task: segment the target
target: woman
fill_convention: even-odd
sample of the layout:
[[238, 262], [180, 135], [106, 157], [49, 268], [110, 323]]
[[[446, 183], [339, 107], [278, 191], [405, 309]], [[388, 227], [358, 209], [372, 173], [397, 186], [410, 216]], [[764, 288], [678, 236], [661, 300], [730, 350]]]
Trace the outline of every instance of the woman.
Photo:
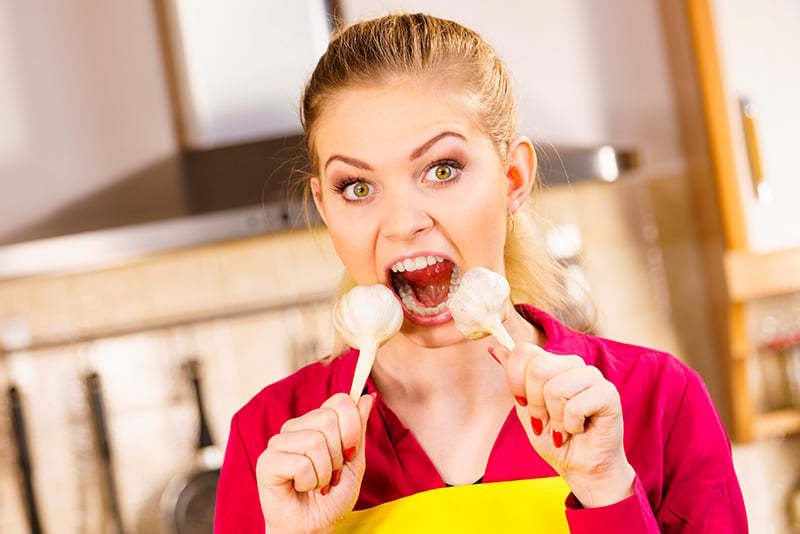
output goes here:
[[[381, 284], [394, 290], [403, 305], [404, 322], [400, 332], [380, 348], [364, 394], [355, 404], [347, 394], [358, 353], [352, 349], [328, 361], [315, 363], [262, 391], [234, 416], [218, 491], [216, 525], [217, 532], [313, 532], [378, 523], [388, 516], [368, 512], [413, 501], [400, 518], [414, 522], [423, 498], [456, 495], [469, 499], [466, 488], [505, 488], [496, 521], [522, 511], [527, 517], [516, 527], [579, 532], [745, 532], [748, 527], [724, 429], [698, 375], [667, 354], [597, 338], [570, 329], [554, 318], [574, 315], [564, 296], [557, 268], [530, 239], [531, 225], [522, 208], [535, 179], [536, 161], [531, 141], [515, 134], [516, 114], [508, 76], [491, 48], [475, 33], [455, 23], [419, 14], [403, 14], [358, 23], [338, 33], [319, 62], [304, 92], [302, 116], [313, 167], [307, 186], [353, 285]], [[504, 274], [513, 288], [505, 325], [517, 345], [512, 352], [492, 347], [493, 337], [469, 342], [455, 328], [445, 302], [464, 271], [479, 266]], [[444, 525], [456, 525], [460, 515], [443, 506]], [[558, 496], [539, 510], [545, 494]], [[488, 493], [469, 502], [488, 503]]]

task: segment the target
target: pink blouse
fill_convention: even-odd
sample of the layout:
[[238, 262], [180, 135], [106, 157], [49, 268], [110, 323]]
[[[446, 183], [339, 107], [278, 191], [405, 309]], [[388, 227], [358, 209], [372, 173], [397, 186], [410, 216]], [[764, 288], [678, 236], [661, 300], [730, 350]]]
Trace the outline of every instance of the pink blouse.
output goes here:
[[[668, 354], [575, 332], [540, 310], [522, 304], [516, 308], [546, 336], [545, 350], [558, 354], [578, 354], [589, 364], [596, 366], [620, 392], [625, 429], [624, 444], [628, 460], [637, 472], [634, 496], [602, 508], [583, 509], [571, 494], [567, 499], [564, 509], [571, 533], [717, 532], [722, 533], [747, 533], [745, 508], [733, 465], [729, 440], [699, 374]], [[215, 533], [264, 533], [264, 524], [257, 494], [255, 466], [269, 439], [285, 421], [319, 407], [332, 393], [349, 391], [358, 352], [354, 350], [328, 363], [317, 362], [262, 390], [234, 415], [217, 493]], [[355, 510], [363, 509], [426, 490], [445, 487], [445, 483], [413, 435], [378, 395], [368, 422], [366, 441], [366, 470]], [[532, 448], [512, 406], [508, 416], [495, 441], [482, 482], [491, 482], [555, 476], [555, 472]], [[374, 393], [374, 385], [368, 381], [367, 390]]]

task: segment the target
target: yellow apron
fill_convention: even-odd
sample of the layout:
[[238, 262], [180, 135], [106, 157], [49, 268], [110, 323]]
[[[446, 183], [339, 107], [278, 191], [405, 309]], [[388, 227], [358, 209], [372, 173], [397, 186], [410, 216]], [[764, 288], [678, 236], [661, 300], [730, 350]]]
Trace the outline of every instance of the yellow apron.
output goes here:
[[524, 528], [526, 532], [559, 533], [568, 533], [564, 502], [570, 491], [561, 477], [504, 482], [486, 483], [437, 489], [416, 494], [368, 509], [350, 512], [336, 531], [343, 533], [476, 532], [511, 532]]

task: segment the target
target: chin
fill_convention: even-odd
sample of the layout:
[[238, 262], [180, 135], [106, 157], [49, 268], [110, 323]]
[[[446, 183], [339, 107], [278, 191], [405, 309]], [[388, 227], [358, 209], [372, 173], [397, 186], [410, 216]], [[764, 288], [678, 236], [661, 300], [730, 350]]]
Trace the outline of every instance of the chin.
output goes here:
[[408, 310], [404, 305], [403, 308], [406, 321], [420, 327], [428, 327], [446, 324], [453, 321], [449, 310], [446, 310], [436, 315], [430, 316], [425, 316], [417, 315]]
[[456, 329], [452, 320], [436, 324], [430, 324], [423, 325], [414, 323], [406, 317], [406, 321], [402, 329], [403, 334], [416, 345], [426, 348], [436, 348], [455, 345], [469, 341]]

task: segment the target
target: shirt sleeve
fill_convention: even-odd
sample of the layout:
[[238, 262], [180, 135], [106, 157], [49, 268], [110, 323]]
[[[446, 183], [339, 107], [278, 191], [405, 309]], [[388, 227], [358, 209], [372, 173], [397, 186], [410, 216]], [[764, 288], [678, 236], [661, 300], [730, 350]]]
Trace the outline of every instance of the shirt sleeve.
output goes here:
[[217, 489], [214, 529], [215, 534], [248, 534], [252, 533], [264, 534], [265, 526], [258, 497], [255, 467], [247, 450], [239, 429], [239, 418], [236, 414], [232, 420], [230, 432]]
[[746, 533], [748, 529], [743, 498], [733, 464], [730, 442], [716, 410], [702, 381], [696, 372], [691, 370], [674, 424], [665, 444], [664, 465], [665, 477], [663, 498], [656, 512], [657, 520], [665, 532], [689, 532]]
[[[654, 507], [637, 475], [634, 495], [617, 503], [603, 507], [584, 510], [572, 494], [566, 501], [566, 516], [572, 533], [682, 533], [711, 532], [723, 534], [739, 534], [748, 532], [744, 503], [733, 465], [729, 440], [706, 389], [698, 375], [690, 370], [674, 423], [666, 439], [664, 451], [664, 485], [658, 505]], [[650, 494], [659, 494], [657, 489]]]
[[566, 502], [566, 517], [570, 528], [570, 532], [574, 534], [587, 533], [661, 533], [641, 482], [637, 475], [635, 482], [633, 495], [619, 502], [607, 506], [589, 509], [584, 509], [573, 494], [569, 495]]

